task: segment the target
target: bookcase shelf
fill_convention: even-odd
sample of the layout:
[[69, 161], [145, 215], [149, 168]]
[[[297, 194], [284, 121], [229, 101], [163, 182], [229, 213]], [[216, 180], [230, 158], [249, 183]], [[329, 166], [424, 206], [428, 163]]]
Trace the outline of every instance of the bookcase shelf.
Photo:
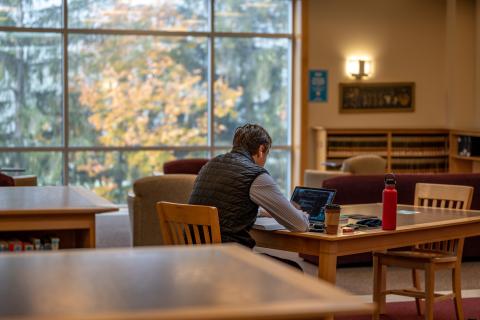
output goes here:
[[472, 156], [463, 156], [453, 155], [452, 157], [453, 159], [469, 161], [480, 161], [480, 157]]
[[450, 172], [463, 173], [476, 173], [480, 172], [480, 131], [472, 130], [450, 130]]
[[316, 167], [320, 170], [327, 169], [324, 164], [330, 162], [341, 164], [346, 158], [363, 154], [377, 154], [387, 159], [387, 171], [392, 172], [418, 173], [435, 172], [445, 172], [449, 170], [449, 139], [449, 130], [443, 129], [328, 129], [320, 127], [316, 129]]

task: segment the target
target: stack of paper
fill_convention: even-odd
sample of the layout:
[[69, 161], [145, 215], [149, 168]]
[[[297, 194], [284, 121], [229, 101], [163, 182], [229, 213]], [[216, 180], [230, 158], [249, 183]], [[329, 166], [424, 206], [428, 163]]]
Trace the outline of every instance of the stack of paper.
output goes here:
[[279, 224], [274, 218], [268, 217], [258, 217], [255, 222], [253, 228], [261, 230], [281, 230], [286, 229], [283, 225]]

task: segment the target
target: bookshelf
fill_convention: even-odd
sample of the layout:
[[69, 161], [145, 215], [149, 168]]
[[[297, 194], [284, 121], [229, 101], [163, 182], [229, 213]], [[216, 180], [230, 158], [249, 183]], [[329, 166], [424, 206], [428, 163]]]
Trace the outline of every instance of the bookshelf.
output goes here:
[[450, 133], [450, 172], [461, 173], [480, 173], [480, 131], [470, 130], [451, 130]]
[[445, 172], [449, 171], [449, 130], [443, 129], [328, 129], [321, 127], [315, 128], [316, 136], [316, 169], [325, 170], [335, 166], [326, 167], [325, 163], [336, 164], [337, 168], [346, 158], [362, 154], [377, 154], [387, 159], [387, 171], [398, 173], [422, 173]]

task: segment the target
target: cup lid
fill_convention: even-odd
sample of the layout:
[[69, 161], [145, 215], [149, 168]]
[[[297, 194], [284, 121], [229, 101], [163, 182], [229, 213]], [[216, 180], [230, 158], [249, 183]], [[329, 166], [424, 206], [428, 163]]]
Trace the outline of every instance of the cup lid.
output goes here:
[[337, 204], [327, 204], [325, 207], [325, 209], [336, 209], [340, 210], [341, 208], [341, 206]]

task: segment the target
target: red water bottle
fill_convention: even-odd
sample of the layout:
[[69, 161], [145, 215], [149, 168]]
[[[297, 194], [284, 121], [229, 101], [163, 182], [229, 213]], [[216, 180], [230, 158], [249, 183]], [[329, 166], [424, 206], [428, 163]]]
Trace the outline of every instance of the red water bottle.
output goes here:
[[382, 230], [396, 230], [397, 205], [397, 191], [395, 187], [396, 183], [395, 176], [392, 174], [387, 174], [385, 177], [385, 187], [383, 191], [382, 197], [383, 201], [382, 222]]

